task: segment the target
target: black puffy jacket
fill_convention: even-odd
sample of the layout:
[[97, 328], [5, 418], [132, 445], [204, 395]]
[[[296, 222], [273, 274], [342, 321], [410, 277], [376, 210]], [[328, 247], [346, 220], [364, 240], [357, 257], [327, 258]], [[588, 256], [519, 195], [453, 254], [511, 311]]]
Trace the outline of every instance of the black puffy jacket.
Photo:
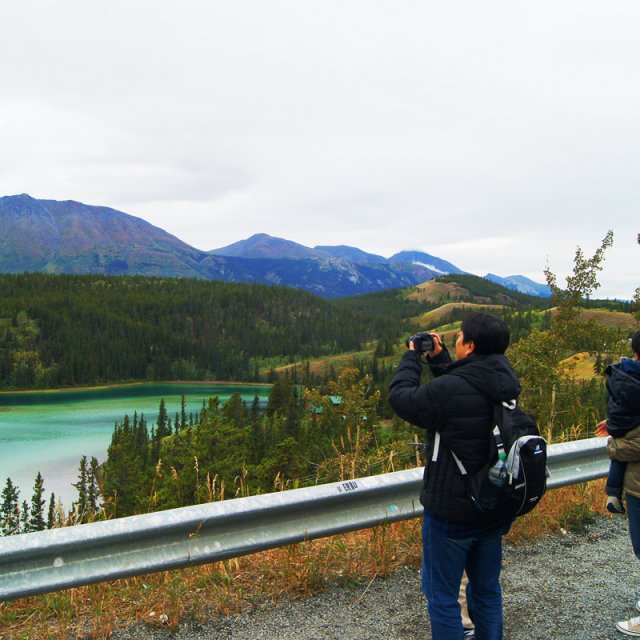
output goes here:
[[608, 376], [606, 384], [607, 392], [607, 429], [610, 434], [616, 437], [623, 436], [640, 425], [640, 361], [624, 358], [619, 363], [608, 366], [604, 373]]
[[[408, 350], [401, 360], [390, 387], [389, 402], [399, 416], [409, 422], [427, 430], [427, 460], [420, 500], [424, 507], [438, 517], [452, 522], [482, 526], [500, 519], [499, 515], [483, 515], [475, 508], [467, 496], [464, 481], [449, 449], [454, 450], [470, 474], [478, 470], [492, 456], [493, 407], [495, 403], [517, 398], [520, 392], [520, 383], [505, 355], [472, 355], [452, 363], [448, 352], [444, 350], [428, 362], [435, 378], [427, 384], [420, 385], [422, 365], [416, 352]], [[440, 441], [437, 451], [437, 460], [433, 462], [436, 431], [440, 432]]]

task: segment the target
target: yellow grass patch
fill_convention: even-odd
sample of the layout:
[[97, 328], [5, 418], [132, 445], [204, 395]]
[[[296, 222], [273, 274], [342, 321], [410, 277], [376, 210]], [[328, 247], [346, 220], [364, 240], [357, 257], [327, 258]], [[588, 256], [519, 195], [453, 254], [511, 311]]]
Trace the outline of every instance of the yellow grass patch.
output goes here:
[[624, 329], [633, 329], [637, 327], [638, 323], [632, 315], [628, 313], [617, 311], [612, 311], [592, 309], [581, 310], [581, 319], [589, 321], [594, 321], [608, 327]]
[[471, 303], [469, 302], [456, 302], [445, 304], [433, 310], [427, 312], [417, 317], [412, 319], [421, 326], [428, 327], [438, 327], [446, 317], [452, 312], [457, 310], [470, 311], [468, 312], [489, 309], [502, 309], [505, 305]]
[[591, 379], [597, 375], [594, 368], [596, 358], [585, 352], [581, 352], [575, 354], [559, 363], [569, 371], [574, 379], [586, 381]]
[[[580, 319], [589, 322], [595, 322], [605, 327], [619, 329], [627, 329], [631, 330], [638, 327], [638, 322], [631, 313], [616, 311], [612, 311], [601, 309], [583, 309], [580, 313]], [[553, 316], [557, 313], [557, 308], [555, 307], [549, 310]]]
[[468, 296], [470, 291], [456, 283], [445, 283], [431, 280], [417, 286], [414, 291], [407, 296], [408, 299], [421, 301], [436, 302], [447, 298], [454, 299], [457, 297]]
[[[345, 353], [321, 358], [309, 359], [309, 370], [311, 374], [321, 377], [331, 369], [332, 365], [337, 372], [345, 367], [353, 366], [355, 360], [373, 357], [374, 348], [370, 350]], [[294, 363], [278, 366], [274, 368], [275, 372], [280, 375], [288, 372], [292, 374], [294, 367], [300, 375], [306, 366], [307, 361], [299, 361]], [[261, 371], [262, 375], [268, 373], [268, 369]]]

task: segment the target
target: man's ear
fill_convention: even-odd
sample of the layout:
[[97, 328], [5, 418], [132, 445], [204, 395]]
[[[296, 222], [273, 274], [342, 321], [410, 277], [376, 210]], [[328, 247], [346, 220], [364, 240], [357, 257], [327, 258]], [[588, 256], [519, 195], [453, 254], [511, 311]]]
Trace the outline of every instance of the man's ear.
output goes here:
[[469, 340], [468, 342], [463, 342], [462, 345], [463, 351], [464, 349], [465, 356], [468, 356], [472, 354], [475, 350], [475, 345], [473, 340]]

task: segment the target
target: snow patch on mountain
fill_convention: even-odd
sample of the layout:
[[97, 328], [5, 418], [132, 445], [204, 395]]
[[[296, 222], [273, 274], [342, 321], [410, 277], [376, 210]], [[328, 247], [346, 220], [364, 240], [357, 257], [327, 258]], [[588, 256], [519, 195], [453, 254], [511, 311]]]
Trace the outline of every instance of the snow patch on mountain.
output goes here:
[[419, 266], [421, 266], [430, 270], [443, 275], [446, 275], [448, 272], [442, 270], [431, 264], [428, 264], [418, 261], [413, 260], [412, 264]]

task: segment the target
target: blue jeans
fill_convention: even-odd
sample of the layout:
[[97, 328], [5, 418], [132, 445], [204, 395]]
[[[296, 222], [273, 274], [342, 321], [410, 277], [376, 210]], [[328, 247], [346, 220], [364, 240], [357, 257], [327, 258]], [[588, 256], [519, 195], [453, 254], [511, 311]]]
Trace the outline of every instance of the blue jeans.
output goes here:
[[503, 631], [502, 610], [502, 594], [499, 579], [502, 561], [502, 530], [493, 530], [487, 534], [465, 538], [449, 538], [443, 530], [434, 525], [426, 514], [423, 523], [423, 533], [422, 588], [427, 600], [433, 640], [462, 640], [464, 635], [458, 596], [463, 571], [466, 569], [469, 580], [467, 591], [469, 613], [475, 625], [476, 640], [501, 640]]
[[626, 462], [616, 461], [618, 460], [612, 460], [610, 464], [606, 486], [606, 495], [616, 497], [620, 500], [622, 497], [623, 486], [626, 467]]
[[640, 499], [632, 495], [626, 494], [626, 499], [628, 518], [629, 533], [634, 553], [639, 560], [640, 558]]

